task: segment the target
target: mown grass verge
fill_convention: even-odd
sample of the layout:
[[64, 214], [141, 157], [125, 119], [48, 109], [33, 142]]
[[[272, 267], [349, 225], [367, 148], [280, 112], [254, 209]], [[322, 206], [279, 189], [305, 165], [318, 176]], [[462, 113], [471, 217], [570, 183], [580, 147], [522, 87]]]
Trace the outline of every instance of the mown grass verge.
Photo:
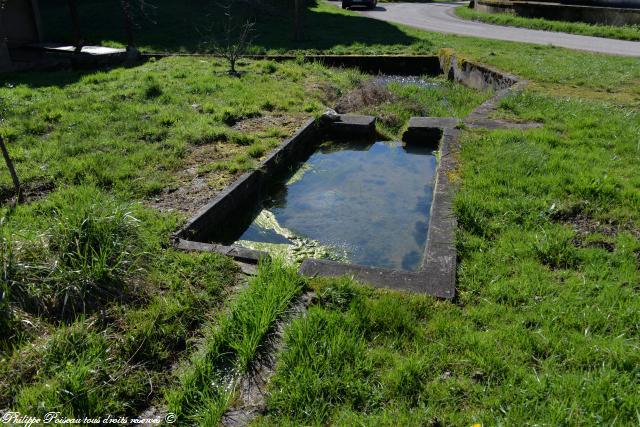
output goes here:
[[485, 13], [476, 11], [465, 6], [461, 6], [455, 9], [455, 14], [461, 18], [498, 25], [527, 28], [532, 29], [567, 33], [598, 37], [635, 41], [640, 40], [640, 26], [635, 25], [621, 26], [615, 26], [591, 24], [578, 22], [571, 22], [551, 20], [540, 18], [529, 18], [517, 16], [506, 13]]
[[169, 391], [167, 397], [169, 410], [177, 415], [179, 419], [201, 425], [217, 425], [234, 397], [236, 383], [240, 376], [247, 374], [265, 346], [270, 333], [274, 331], [277, 322], [285, 313], [290, 304], [301, 292], [305, 283], [292, 267], [284, 266], [282, 262], [264, 260], [260, 263], [257, 276], [249, 280], [249, 286], [232, 300], [227, 313], [223, 313], [205, 337], [201, 350], [193, 356], [180, 374], [179, 386]]

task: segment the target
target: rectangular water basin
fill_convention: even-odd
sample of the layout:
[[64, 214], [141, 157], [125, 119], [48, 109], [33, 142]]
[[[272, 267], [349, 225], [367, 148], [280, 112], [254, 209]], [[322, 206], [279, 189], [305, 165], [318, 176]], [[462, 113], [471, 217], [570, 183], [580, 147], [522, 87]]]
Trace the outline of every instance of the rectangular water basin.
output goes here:
[[437, 160], [432, 146], [383, 141], [368, 142], [358, 141], [324, 142], [306, 161], [297, 164], [289, 175], [272, 183], [251, 214], [250, 219], [246, 218], [229, 227], [217, 240], [224, 244], [233, 244], [247, 248], [280, 254], [299, 261], [305, 258], [328, 258], [361, 265], [409, 271], [418, 269], [422, 263], [427, 234]]

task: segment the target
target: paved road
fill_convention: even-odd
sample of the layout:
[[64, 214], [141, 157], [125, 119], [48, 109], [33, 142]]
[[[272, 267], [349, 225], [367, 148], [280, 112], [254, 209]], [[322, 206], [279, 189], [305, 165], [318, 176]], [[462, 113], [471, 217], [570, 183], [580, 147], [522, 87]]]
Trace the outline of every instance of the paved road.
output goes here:
[[[359, 11], [362, 15], [373, 18], [402, 24], [429, 31], [485, 38], [556, 46], [580, 50], [607, 53], [628, 56], [640, 56], [640, 42], [636, 42], [584, 36], [561, 33], [493, 25], [460, 19], [454, 15], [454, 8], [460, 4], [428, 3], [379, 3], [377, 8], [371, 11], [365, 10]], [[331, 2], [337, 6], [338, 2]]]

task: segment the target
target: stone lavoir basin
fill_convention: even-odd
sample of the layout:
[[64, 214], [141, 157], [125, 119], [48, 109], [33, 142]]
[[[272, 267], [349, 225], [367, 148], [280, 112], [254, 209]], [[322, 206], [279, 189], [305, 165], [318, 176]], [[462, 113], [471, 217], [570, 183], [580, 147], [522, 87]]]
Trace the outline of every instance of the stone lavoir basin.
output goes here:
[[[300, 264], [299, 270], [302, 275], [331, 277], [348, 276], [371, 286], [428, 294], [438, 298], [451, 299], [455, 297], [456, 267], [454, 196], [461, 120], [456, 118], [412, 117], [400, 143], [376, 140], [375, 117], [342, 115], [336, 118], [310, 119], [299, 131], [260, 162], [256, 169], [246, 173], [220, 193], [173, 235], [173, 245], [180, 250], [217, 252], [234, 258], [245, 273], [254, 274], [256, 264], [265, 257], [280, 254]], [[495, 91], [495, 95], [462, 120], [466, 126], [491, 128], [513, 126], [489, 118], [498, 101], [527, 84], [516, 77], [468, 60], [459, 60], [453, 51], [444, 50], [437, 56], [307, 56], [305, 60], [320, 61], [329, 66], [354, 67], [368, 73], [407, 76], [409, 82], [415, 84], [414, 75], [441, 75], [475, 89]]]
[[455, 274], [454, 220], [451, 211], [451, 193], [447, 176], [454, 166], [455, 158], [450, 154], [456, 139], [456, 119], [411, 118], [402, 142], [380, 140], [377, 136], [374, 116], [339, 115], [335, 117], [308, 121], [297, 133], [264, 159], [256, 169], [243, 175], [206, 206], [174, 236], [179, 249], [213, 251], [234, 257], [247, 272], [264, 256], [277, 256], [299, 265], [301, 273], [308, 276], [350, 276], [372, 285], [426, 293], [443, 298], [453, 298]]
[[385, 141], [343, 141], [325, 142], [305, 161], [298, 164], [289, 176], [273, 184], [253, 213], [254, 217], [248, 227], [242, 226], [224, 239], [223, 243], [279, 254], [291, 260], [301, 261], [305, 258], [328, 258], [366, 266], [381, 267], [409, 271], [418, 269], [422, 262], [426, 241], [437, 160], [433, 148], [429, 146]]

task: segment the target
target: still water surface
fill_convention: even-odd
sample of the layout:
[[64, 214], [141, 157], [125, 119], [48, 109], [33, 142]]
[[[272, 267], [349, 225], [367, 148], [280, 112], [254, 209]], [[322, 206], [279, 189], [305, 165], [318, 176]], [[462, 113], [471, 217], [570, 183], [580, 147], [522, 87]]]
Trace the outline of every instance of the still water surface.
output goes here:
[[432, 192], [437, 161], [431, 147], [404, 146], [401, 142], [359, 143], [326, 143], [309, 158], [287, 184], [278, 188], [263, 204], [263, 208], [268, 210], [277, 223], [278, 227], [264, 227], [264, 221], [254, 221], [242, 235], [239, 240], [280, 244], [291, 242], [281, 230], [316, 241], [343, 254], [350, 262], [363, 265], [409, 270], [415, 270], [420, 266], [425, 246], [432, 198]]

